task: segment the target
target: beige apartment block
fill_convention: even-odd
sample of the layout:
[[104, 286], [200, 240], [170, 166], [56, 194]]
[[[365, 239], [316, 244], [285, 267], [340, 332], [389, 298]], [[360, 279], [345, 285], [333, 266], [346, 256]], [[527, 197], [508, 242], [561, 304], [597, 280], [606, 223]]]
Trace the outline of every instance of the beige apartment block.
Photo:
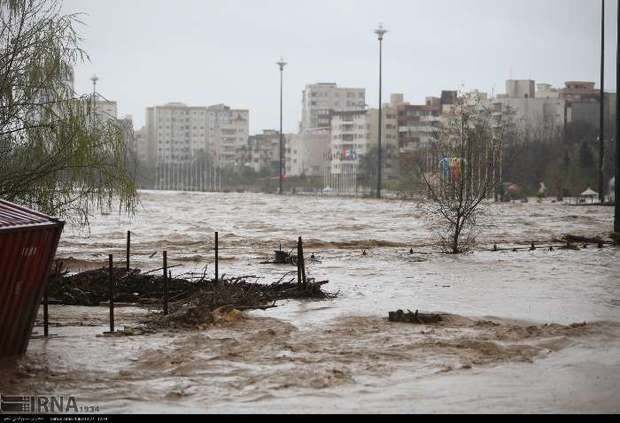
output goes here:
[[154, 151], [154, 155], [157, 163], [184, 163], [189, 161], [200, 151], [208, 151], [209, 144], [207, 128], [207, 109], [203, 107], [190, 107], [182, 103], [169, 103], [162, 106], [148, 107], [146, 115], [146, 131], [147, 143]]
[[207, 136], [211, 153], [214, 158], [216, 163], [223, 167], [241, 165], [239, 153], [247, 144], [249, 135], [249, 110], [241, 110], [233, 109], [223, 104], [218, 104], [207, 108]]
[[304, 131], [303, 133], [295, 135], [295, 140], [298, 150], [298, 160], [301, 160], [302, 175], [311, 176], [321, 176], [330, 171], [330, 150], [331, 146], [330, 127], [326, 128], [318, 128]]
[[209, 107], [191, 107], [179, 102], [147, 108], [146, 115], [146, 132], [147, 156], [152, 157], [159, 163], [182, 163], [190, 161], [201, 154], [208, 153], [219, 166], [225, 166], [238, 164], [238, 150], [246, 145], [249, 131], [249, 110], [236, 110], [222, 104]]
[[303, 91], [302, 118], [300, 129], [300, 133], [310, 129], [323, 128], [329, 128], [330, 124], [330, 115], [332, 112], [365, 110], [366, 106], [365, 88], [347, 88], [339, 87], [334, 83], [319, 83], [307, 85]]
[[[386, 178], [396, 178], [399, 174], [399, 129], [398, 110], [396, 104], [386, 104], [382, 109], [382, 128], [381, 139], [382, 149], [384, 153], [383, 157], [384, 167], [384, 174]], [[379, 130], [379, 109], [368, 109], [369, 137], [368, 143], [370, 149], [373, 146], [378, 146]]]

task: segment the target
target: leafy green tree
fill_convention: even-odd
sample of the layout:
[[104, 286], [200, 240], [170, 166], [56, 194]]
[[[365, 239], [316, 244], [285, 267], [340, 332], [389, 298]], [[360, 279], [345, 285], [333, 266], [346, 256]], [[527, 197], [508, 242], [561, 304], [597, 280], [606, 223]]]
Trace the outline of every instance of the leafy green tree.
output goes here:
[[80, 47], [80, 37], [76, 27], [80, 23], [78, 14], [64, 15], [61, 10], [62, 3], [58, 0], [0, 0], [0, 198], [30, 206], [44, 212], [73, 220], [81, 224], [87, 224], [89, 215], [95, 210], [109, 209], [116, 199], [121, 210], [132, 213], [137, 201], [136, 187], [128, 168], [128, 155], [122, 125], [114, 120], [101, 120], [96, 117], [93, 96], [75, 97], [72, 86], [74, 65], [89, 58]]

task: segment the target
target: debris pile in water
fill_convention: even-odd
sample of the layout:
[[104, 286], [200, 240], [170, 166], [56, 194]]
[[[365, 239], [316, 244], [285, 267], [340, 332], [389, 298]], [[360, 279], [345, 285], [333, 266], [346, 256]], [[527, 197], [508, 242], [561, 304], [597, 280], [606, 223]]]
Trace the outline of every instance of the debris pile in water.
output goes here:
[[[189, 280], [178, 277], [167, 279], [169, 315], [155, 314], [145, 325], [151, 328], [189, 328], [211, 323], [220, 320], [238, 320], [238, 314], [244, 310], [273, 308], [277, 300], [292, 299], [311, 299], [318, 300], [335, 298], [337, 294], [325, 292], [321, 287], [329, 282], [309, 279], [304, 283], [285, 280], [288, 273], [278, 281], [270, 284], [257, 282], [260, 278], [253, 276], [247, 276], [215, 280], [202, 276], [191, 276]], [[109, 300], [109, 269], [104, 268], [71, 275], [57, 271], [50, 281], [48, 292], [50, 298], [61, 304], [70, 305], [96, 306]], [[113, 269], [113, 277], [115, 284], [114, 302], [148, 305], [162, 305], [164, 300], [164, 275], [143, 274], [140, 270]]]
[[417, 309], [415, 313], [414, 313], [409, 310], [406, 314], [403, 310], [398, 310], [394, 312], [389, 312], [388, 316], [388, 320], [391, 322], [412, 323], [417, 324], [422, 324], [437, 323], [442, 321], [441, 315], [437, 314], [428, 314], [420, 313]]
[[[48, 289], [48, 296], [54, 301], [66, 305], [97, 306], [101, 303], [109, 300], [109, 271], [106, 267], [71, 275], [64, 272], [55, 272], [51, 278]], [[164, 284], [164, 276], [144, 273], [136, 269], [129, 270], [116, 268], [112, 270], [115, 283], [115, 301], [123, 303], [152, 304], [161, 302]], [[168, 281], [170, 298], [187, 296], [196, 288], [196, 284], [184, 279], [172, 278]]]
[[170, 304], [171, 313], [166, 316], [162, 315], [148, 323], [147, 326], [153, 328], [191, 328], [220, 321], [235, 321], [241, 319], [241, 311], [274, 308], [277, 300], [292, 299], [310, 299], [319, 300], [333, 298], [337, 295], [323, 291], [322, 286], [328, 282], [316, 282], [311, 280], [306, 283], [296, 283], [292, 282], [267, 284], [249, 282], [243, 278], [238, 278], [231, 280], [213, 281], [203, 284], [188, 297]]

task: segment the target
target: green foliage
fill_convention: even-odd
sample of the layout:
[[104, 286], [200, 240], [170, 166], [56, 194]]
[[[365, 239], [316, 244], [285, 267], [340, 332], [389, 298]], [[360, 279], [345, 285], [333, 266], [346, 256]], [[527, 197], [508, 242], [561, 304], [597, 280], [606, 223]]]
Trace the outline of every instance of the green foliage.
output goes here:
[[[504, 181], [515, 183], [523, 187], [526, 192], [536, 192], [540, 182], [544, 182], [549, 188], [549, 194], [559, 197], [579, 194], [589, 187], [597, 190], [598, 182], [599, 145], [597, 140], [599, 128], [585, 123], [569, 123], [564, 130], [557, 129], [553, 131], [532, 131], [525, 134], [521, 134], [516, 141], [506, 146], [504, 156], [511, 159], [504, 162]], [[615, 154], [615, 144], [607, 141], [605, 146], [604, 167], [604, 176], [605, 186], [614, 174], [615, 168], [614, 160]]]
[[[358, 186], [369, 188], [376, 193], [377, 182], [378, 154], [378, 145], [370, 145], [365, 155], [362, 155], [359, 160], [357, 179]], [[398, 150], [395, 146], [389, 145], [383, 145], [381, 149], [382, 155], [382, 189], [390, 189], [401, 186], [389, 180], [390, 174], [390, 168], [395, 165], [398, 159]]]
[[585, 141], [582, 141], [580, 146], [579, 155], [579, 159], [581, 166], [583, 169], [591, 171], [595, 164], [594, 158], [591, 146]]
[[129, 170], [124, 128], [116, 121], [99, 121], [95, 116], [92, 99], [88, 97], [76, 98], [72, 90], [72, 70], [74, 64], [87, 58], [86, 54], [79, 46], [80, 37], [75, 27], [79, 22], [77, 15], [61, 15], [61, 2], [54, 0], [0, 0], [0, 52], [0, 188], [0, 198], [20, 203], [50, 214], [72, 219], [81, 224], [86, 224], [93, 209], [108, 209], [116, 199], [121, 210], [133, 212], [137, 199], [135, 184]]

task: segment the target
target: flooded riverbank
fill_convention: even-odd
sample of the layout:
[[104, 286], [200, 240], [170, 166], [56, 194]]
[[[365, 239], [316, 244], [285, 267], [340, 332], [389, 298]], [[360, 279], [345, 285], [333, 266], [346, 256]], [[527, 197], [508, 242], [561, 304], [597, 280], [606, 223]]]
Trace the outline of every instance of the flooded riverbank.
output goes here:
[[[306, 254], [315, 253], [321, 261], [310, 265], [311, 277], [331, 280], [325, 289], [340, 293], [338, 298], [320, 302], [283, 301], [274, 310], [249, 312], [244, 320], [194, 332], [169, 332], [129, 338], [95, 337], [106, 330], [106, 308], [51, 307], [51, 318], [57, 338], [32, 340], [28, 355], [14, 364], [4, 363], [0, 391], [10, 393], [69, 393], [99, 406], [103, 412], [343, 412], [504, 412], [620, 412], [620, 250], [612, 248], [580, 250], [481, 252], [459, 256], [434, 254], [432, 227], [416, 204], [394, 201], [276, 196], [252, 194], [203, 194], [146, 192], [141, 195], [143, 208], [133, 220], [114, 214], [94, 218], [89, 236], [69, 227], [64, 233], [59, 252], [75, 270], [103, 266], [109, 252], [124, 258], [125, 231], [132, 230], [133, 266], [150, 269], [160, 267], [160, 251], [166, 248], [176, 273], [209, 267], [212, 272], [213, 232], [220, 232], [220, 273], [260, 275], [273, 282], [291, 268], [262, 264], [282, 242], [284, 248], [292, 248], [298, 235], [304, 237]], [[612, 224], [611, 208], [575, 207], [546, 203], [489, 205], [482, 224], [481, 242], [508, 244], [551, 240], [565, 233], [606, 236]], [[444, 313], [448, 316], [438, 327], [387, 323], [387, 312], [398, 308]], [[116, 320], [119, 326], [136, 324], [147, 310], [121, 307]]]

